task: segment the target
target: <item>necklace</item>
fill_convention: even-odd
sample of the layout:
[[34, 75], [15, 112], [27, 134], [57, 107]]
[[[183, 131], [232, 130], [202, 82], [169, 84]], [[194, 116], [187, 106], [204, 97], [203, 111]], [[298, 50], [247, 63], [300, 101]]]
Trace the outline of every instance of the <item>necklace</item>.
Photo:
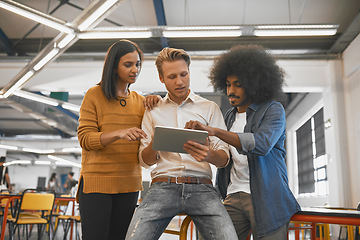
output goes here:
[[121, 106], [124, 107], [126, 106], [126, 100], [124, 99], [120, 99], [119, 101]]
[[123, 99], [122, 97], [124, 96], [119, 95], [118, 97], [120, 105], [123, 107], [125, 107], [127, 103], [126, 100], [127, 96], [128, 98], [130, 94], [129, 90], [127, 90], [127, 93], [125, 97]]

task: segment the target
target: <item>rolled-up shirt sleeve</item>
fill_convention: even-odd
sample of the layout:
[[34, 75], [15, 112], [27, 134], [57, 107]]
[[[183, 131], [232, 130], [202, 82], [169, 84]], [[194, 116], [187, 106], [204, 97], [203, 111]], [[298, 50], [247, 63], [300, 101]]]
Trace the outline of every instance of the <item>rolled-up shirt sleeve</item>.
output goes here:
[[146, 138], [141, 139], [140, 143], [139, 152], [138, 156], [140, 165], [145, 168], [149, 168], [152, 167], [145, 163], [142, 157], [142, 152], [150, 143], [152, 139], [152, 137], [154, 133], [154, 127], [152, 123], [152, 118], [150, 112], [150, 110], [146, 109], [144, 113], [144, 114], [142, 122], [142, 130], [146, 133], [148, 137]]
[[237, 151], [239, 151], [239, 153], [246, 153], [253, 150], [255, 147], [255, 139], [253, 133], [237, 133], [238, 136], [242, 147], [242, 149]]

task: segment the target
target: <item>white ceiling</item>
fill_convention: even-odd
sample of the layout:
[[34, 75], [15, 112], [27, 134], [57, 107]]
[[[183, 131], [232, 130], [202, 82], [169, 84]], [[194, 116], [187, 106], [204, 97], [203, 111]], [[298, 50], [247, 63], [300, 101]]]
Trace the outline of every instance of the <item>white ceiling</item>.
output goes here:
[[[321, 37], [297, 37], [269, 38], [249, 37], [204, 39], [200, 38], [186, 39], [167, 39], [167, 46], [179, 48], [183, 48], [191, 53], [195, 59], [197, 54], [199, 59], [204, 59], [205, 51], [213, 54], [228, 49], [233, 45], [254, 43], [261, 44], [272, 50], [303, 50], [303, 54], [277, 54], [277, 58], [314, 59], [327, 59], [336, 58], [360, 31], [359, 20], [360, 0], [354, 0], [208, 0], [125, 0], [108, 16], [96, 27], [127, 26], [158, 26], [155, 2], [162, 2], [164, 7], [164, 16], [167, 26], [211, 25], [243, 25], [266, 24], [339, 24], [338, 32], [335, 36]], [[48, 65], [24, 85], [24, 90], [49, 92], [53, 91], [70, 92], [69, 99], [75, 103], [80, 104], [83, 93], [91, 86], [98, 82], [102, 66], [102, 60], [108, 47], [116, 40], [80, 40], [72, 46], [61, 56], [52, 63]], [[37, 23], [8, 11], [0, 8], [0, 89], [7, 84], [54, 38], [58, 35], [58, 31], [42, 25], [36, 27]], [[52, 127], [28, 114], [35, 112], [28, 103], [23, 103], [12, 98], [0, 100], [0, 139], [2, 143], [19, 134], [44, 134], [66, 138], [72, 137]], [[59, 7], [52, 16], [71, 23], [80, 13], [93, 2], [89, 0], [47, 0], [21, 0], [20, 3], [47, 14]], [[164, 45], [158, 37], [149, 39], [134, 39], [140, 46], [146, 55], [148, 60], [134, 89], [145, 93], [164, 89], [158, 81], [150, 83], [149, 78], [154, 79], [158, 77], [153, 62], [153, 57]], [[198, 92], [212, 92], [211, 87], [199, 82], [192, 87]], [[199, 61], [193, 66], [200, 71], [208, 68], [211, 57], [202, 63]], [[74, 145], [78, 146], [75, 138]]]

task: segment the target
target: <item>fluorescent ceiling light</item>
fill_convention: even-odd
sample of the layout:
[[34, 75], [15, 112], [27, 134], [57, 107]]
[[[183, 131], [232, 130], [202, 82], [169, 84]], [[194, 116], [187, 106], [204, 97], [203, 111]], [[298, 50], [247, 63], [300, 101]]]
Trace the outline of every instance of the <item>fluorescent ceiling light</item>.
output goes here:
[[58, 30], [62, 32], [70, 33], [74, 31], [71, 27], [64, 25], [67, 23], [66, 22], [53, 17], [26, 6], [14, 1], [10, 0], [6, 0], [4, 1], [0, 1], [0, 7], [27, 18], [33, 20], [37, 22]]
[[164, 37], [172, 38], [173, 37], [237, 37], [241, 36], [242, 32], [242, 27], [240, 26], [179, 26], [171, 27], [165, 26], [162, 32]]
[[323, 25], [317, 24], [302, 24], [304, 25], [298, 24], [294, 24], [292, 25], [258, 25], [254, 27], [257, 29], [263, 29], [261, 30], [270, 29], [281, 29], [285, 30], [292, 29], [337, 29], [339, 25], [335, 24], [321, 24]]
[[40, 149], [26, 148], [21, 149], [26, 152], [31, 152], [41, 154], [45, 154], [54, 153], [55, 151], [54, 149], [42, 150]]
[[57, 45], [57, 46], [61, 49], [70, 43], [76, 36], [75, 34], [69, 34], [65, 36]]
[[37, 71], [40, 69], [52, 59], [59, 51], [59, 49], [58, 48], [54, 48], [44, 57], [34, 66], [34, 70]]
[[50, 165], [51, 163], [51, 161], [35, 161], [35, 164], [38, 165]]
[[46, 104], [53, 106], [58, 106], [59, 104], [57, 100], [51, 98], [28, 92], [20, 90], [17, 91], [13, 93], [13, 94], [20, 97], [35, 101]]
[[0, 148], [10, 150], [18, 150], [19, 148], [17, 146], [13, 146], [0, 144]]
[[31, 164], [31, 161], [29, 160], [15, 160], [8, 162], [3, 165], [8, 166], [18, 164], [27, 165]]
[[328, 36], [335, 35], [337, 31], [337, 29], [339, 25], [312, 25], [308, 24], [310, 25], [272, 25], [256, 26], [254, 30], [253, 35], [258, 36]]
[[76, 152], [81, 153], [82, 152], [82, 148], [78, 147], [73, 147], [71, 148], [64, 148], [63, 147], [62, 152]]
[[23, 84], [35, 73], [33, 72], [35, 71], [31, 70], [28, 72], [22, 77], [10, 88], [3, 94], [3, 97], [6, 98], [12, 94]]
[[185, 38], [190, 37], [237, 37], [241, 36], [242, 32], [241, 30], [223, 30], [225, 31], [219, 30], [214, 30], [210, 31], [202, 30], [195, 31], [197, 30], [191, 31], [174, 31], [164, 30], [163, 32], [163, 36], [169, 38], [175, 38], [177, 37], [181, 38], [181, 37]]
[[62, 158], [57, 157], [52, 155], [48, 155], [48, 158], [54, 160], [63, 164], [66, 164], [80, 168], [81, 168], [81, 164], [76, 163], [68, 160], [66, 160]]
[[297, 30], [254, 30], [254, 35], [257, 36], [328, 36], [335, 35], [337, 31], [336, 29], [306, 29], [300, 30], [301, 29]]
[[131, 31], [133, 32], [127, 31], [116, 31], [110, 32], [112, 31], [105, 32], [107, 31], [100, 32], [102, 31], [97, 31], [95, 32], [89, 32], [79, 33], [78, 35], [79, 39], [102, 39], [131, 38], [148, 38], [152, 37], [152, 35], [151, 31]]
[[62, 103], [61, 106], [65, 109], [72, 111], [79, 112], [80, 110], [80, 106], [78, 105], [73, 104], [65, 102], [66, 103]]
[[98, 8], [87, 18], [80, 24], [79, 24], [78, 28], [81, 32], [82, 31], [86, 29], [90, 26], [97, 20], [110, 8], [117, 2], [119, 1], [117, 0], [108, 0]]

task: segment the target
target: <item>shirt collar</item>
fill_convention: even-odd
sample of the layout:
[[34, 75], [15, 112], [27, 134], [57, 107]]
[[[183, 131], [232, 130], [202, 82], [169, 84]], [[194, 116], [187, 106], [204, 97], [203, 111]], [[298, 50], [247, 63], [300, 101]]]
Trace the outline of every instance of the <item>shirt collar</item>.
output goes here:
[[258, 111], [257, 110], [260, 106], [260, 104], [255, 103], [251, 103], [248, 108], [249, 108], [254, 111]]
[[[196, 97], [195, 93], [190, 89], [190, 91], [187, 97], [180, 105], [182, 105], [187, 102], [190, 101], [194, 102]], [[164, 102], [168, 101], [169, 102], [173, 102], [170, 97], [169, 94], [170, 93], [167, 93], [164, 98]]]

